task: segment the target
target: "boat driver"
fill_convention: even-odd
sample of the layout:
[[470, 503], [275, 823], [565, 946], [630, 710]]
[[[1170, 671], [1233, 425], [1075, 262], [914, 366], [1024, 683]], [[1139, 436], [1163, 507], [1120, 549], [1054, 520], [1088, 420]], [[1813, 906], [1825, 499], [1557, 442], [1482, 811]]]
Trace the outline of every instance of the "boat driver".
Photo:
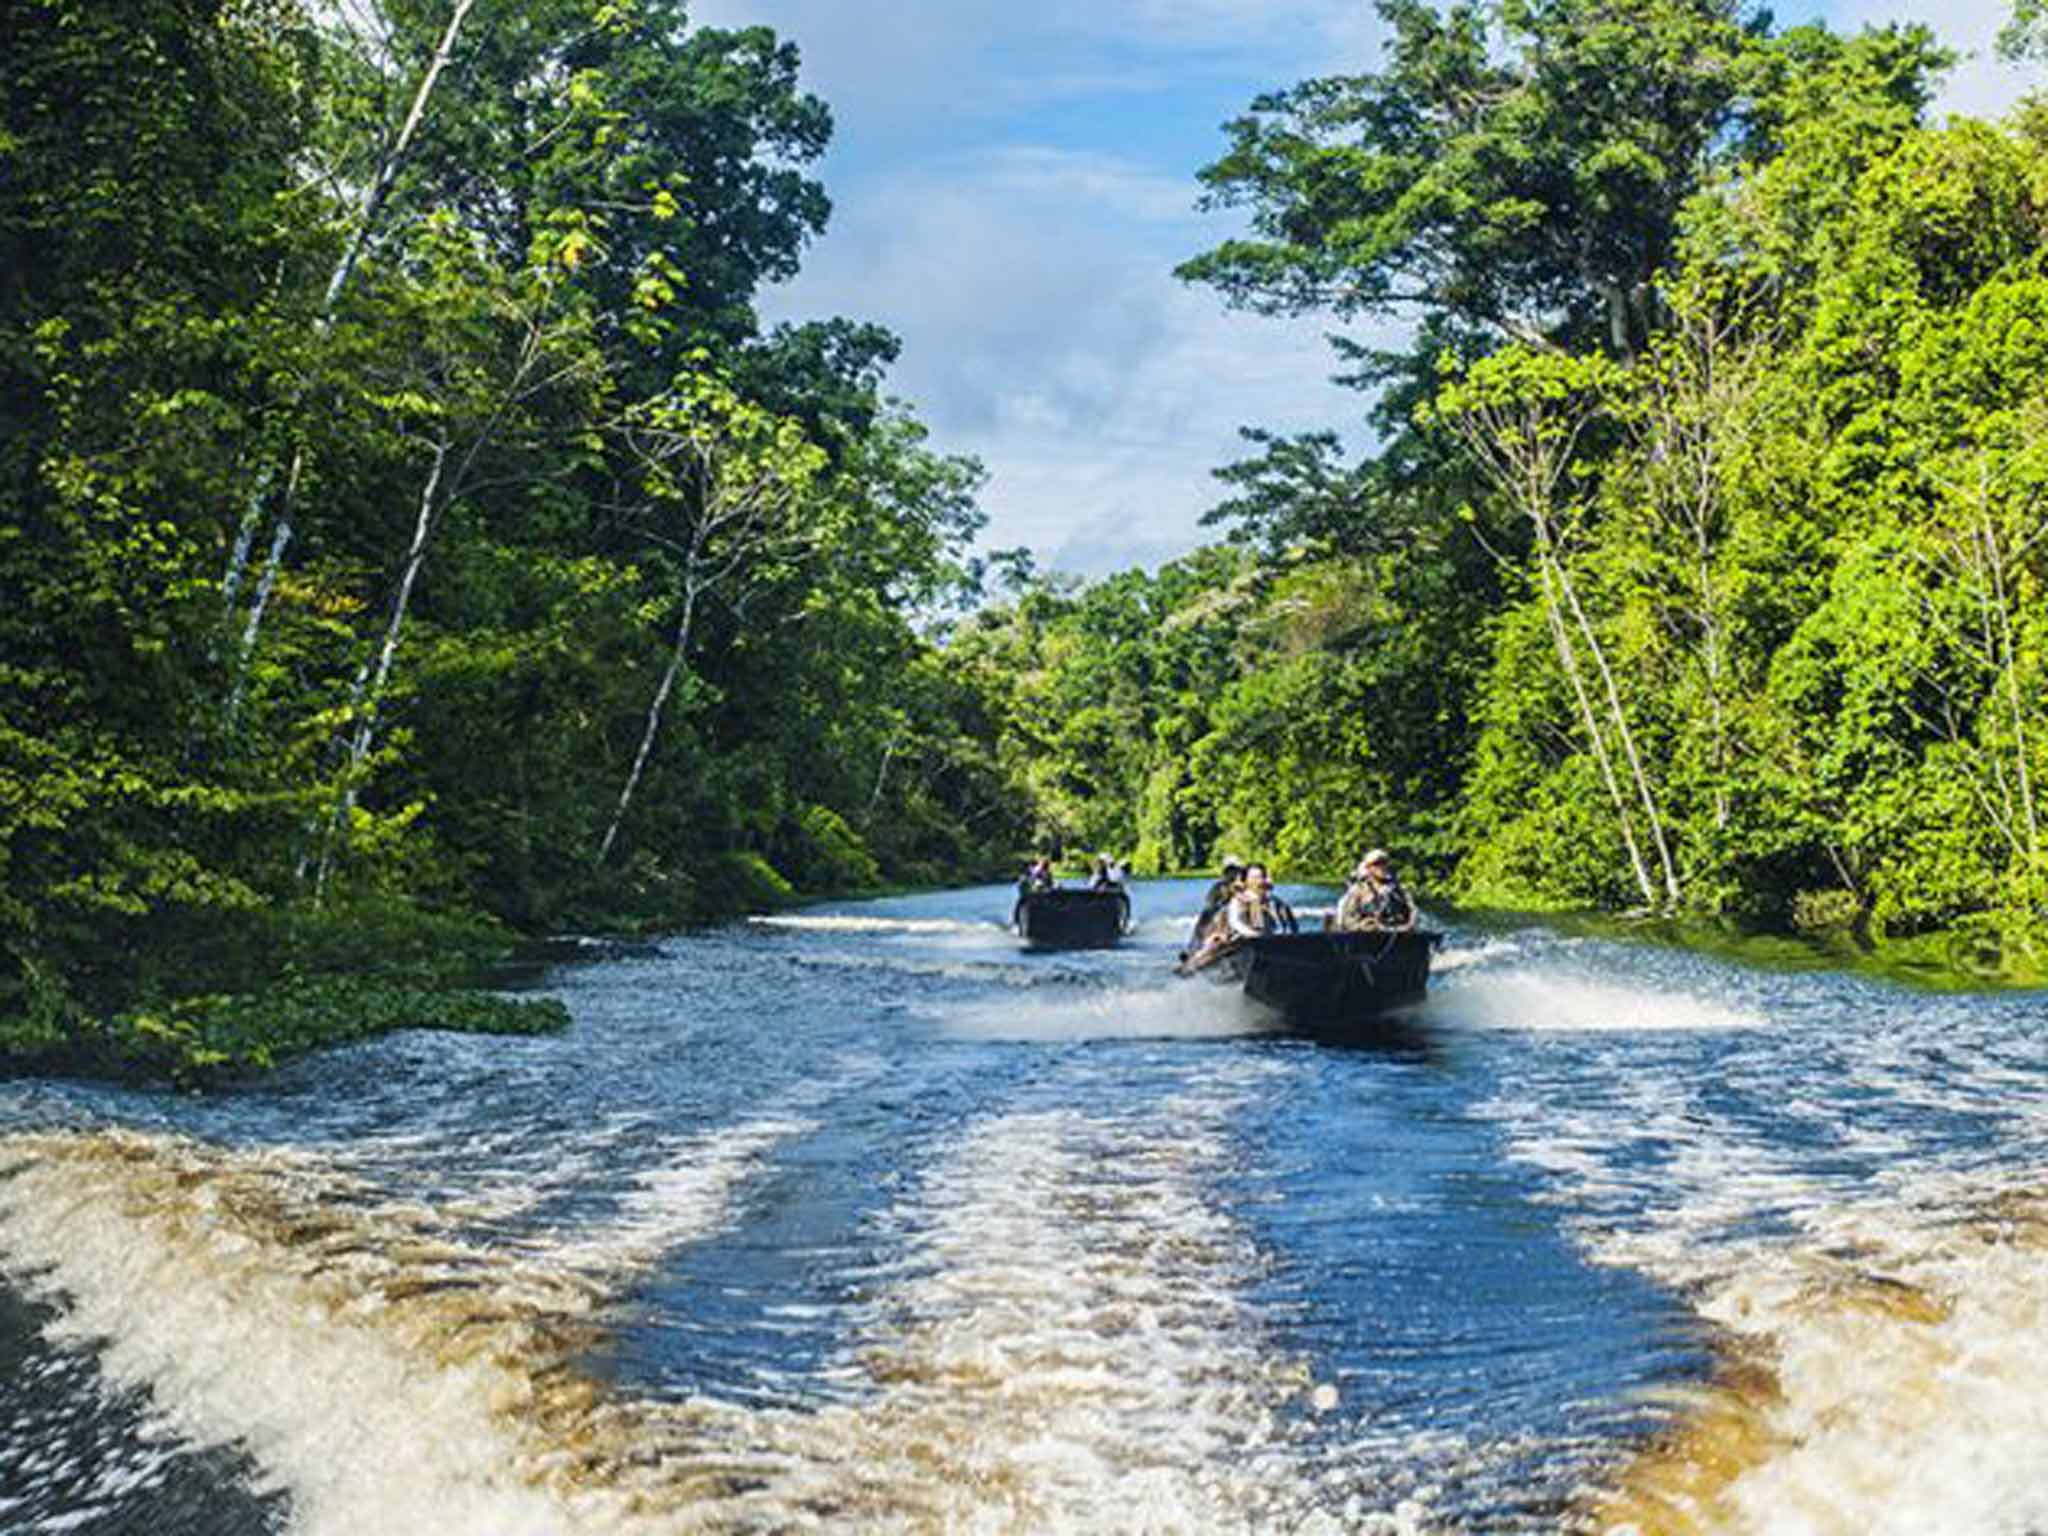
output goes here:
[[1394, 873], [1390, 855], [1383, 849], [1375, 848], [1364, 854], [1355, 869], [1331, 925], [1336, 932], [1397, 932], [1411, 930], [1418, 921], [1414, 903]]

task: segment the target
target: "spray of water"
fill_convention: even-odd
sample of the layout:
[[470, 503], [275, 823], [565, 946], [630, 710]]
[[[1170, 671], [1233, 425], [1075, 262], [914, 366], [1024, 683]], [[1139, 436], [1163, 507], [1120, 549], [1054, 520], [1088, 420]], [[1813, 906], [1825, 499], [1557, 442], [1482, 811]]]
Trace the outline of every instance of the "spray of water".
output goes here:
[[851, 914], [783, 914], [751, 917], [747, 920], [751, 926], [773, 931], [828, 934], [952, 936], [963, 935], [981, 938], [1002, 938], [1010, 933], [1006, 925], [991, 920], [980, 922], [950, 919], [920, 919]]
[[1760, 1014], [1739, 1004], [1677, 990], [1661, 991], [1562, 972], [1525, 968], [1504, 971], [1484, 969], [1485, 962], [1476, 958], [1436, 970], [1470, 971], [1451, 985], [1438, 988], [1431, 1009], [1464, 1027], [1562, 1033], [1736, 1030], [1760, 1028], [1767, 1022]]
[[2048, 1491], [2038, 1478], [2038, 1449], [2048, 1435], [2048, 1403], [2035, 1366], [2048, 1346], [2048, 1194], [2017, 1188], [1988, 1198], [1980, 1191], [1951, 1219], [1928, 1225], [1926, 1212], [1876, 1208], [1830, 1214], [1828, 1247], [1754, 1250], [1700, 1289], [1701, 1312], [1722, 1331], [1725, 1367], [1710, 1385], [1684, 1401], [1674, 1427], [1623, 1469], [1584, 1511], [1592, 1529], [1654, 1533], [1833, 1533], [2018, 1532], [2048, 1529]]
[[1148, 987], [1113, 987], [1067, 988], [1057, 996], [1015, 995], [981, 999], [949, 1008], [940, 1016], [944, 1029], [962, 1038], [1042, 1042], [1131, 1039], [1223, 1039], [1271, 1030], [1273, 1021], [1245, 1002], [1240, 993], [1195, 979]]

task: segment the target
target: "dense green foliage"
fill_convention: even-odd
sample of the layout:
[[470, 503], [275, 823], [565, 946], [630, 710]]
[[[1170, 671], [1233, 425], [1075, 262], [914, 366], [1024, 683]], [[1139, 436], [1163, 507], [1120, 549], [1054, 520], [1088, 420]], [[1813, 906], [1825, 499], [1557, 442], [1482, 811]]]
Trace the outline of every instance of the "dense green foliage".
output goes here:
[[267, 1069], [292, 1055], [414, 1027], [456, 1032], [513, 1035], [546, 1033], [567, 1027], [567, 1008], [554, 998], [510, 998], [481, 990], [411, 985], [383, 979], [334, 977], [317, 980], [290, 980], [256, 993], [191, 996], [167, 1006], [88, 1021], [37, 1038], [15, 1028], [5, 1038], [16, 1065], [37, 1071], [167, 1081], [196, 1087]]
[[[1086, 587], [1001, 559], [1010, 591], [935, 644], [936, 621], [974, 596], [977, 466], [940, 453], [883, 385], [894, 339], [854, 319], [764, 329], [754, 295], [792, 271], [830, 213], [811, 166], [832, 124], [771, 32], [691, 28], [681, 0], [388, 0], [336, 10], [298, 0], [0, 0], [0, 972], [0, 1051], [48, 1065], [208, 1073], [399, 1022], [551, 1023], [446, 990], [515, 932], [680, 923], [815, 892], [945, 879], [1039, 844], [1183, 869], [1232, 850], [1324, 875], [1384, 842], [1439, 890], [1500, 905], [1637, 909], [1894, 934], [1960, 929], [1973, 949], [2038, 945], [2048, 911], [2048, 109], [1931, 127], [1924, 112], [1947, 56], [1922, 29], [1777, 31], [1738, 0], [1381, 0], [1391, 41], [1378, 73], [1307, 82], [1255, 102], [1203, 183], [1250, 228], [1182, 269], [1252, 311], [1406, 326], [1402, 348], [1337, 342], [1371, 452], [1349, 459], [1334, 436], [1256, 429], [1213, 517], [1226, 543]], [[2015, 57], [2041, 56], [2042, 10], [2022, 4], [2004, 41]]]
[[336, 10], [295, 0], [4, 0], [4, 119], [0, 119], [0, 1023], [0, 1043], [86, 1039], [108, 1019], [181, 1020], [195, 1058], [261, 1059], [235, 1007], [177, 1003], [324, 972], [391, 974], [413, 934], [441, 933], [465, 960], [501, 933], [574, 924], [679, 923], [797, 890], [940, 878], [1020, 842], [981, 698], [924, 633], [965, 591], [978, 468], [928, 448], [920, 425], [881, 391], [894, 340], [846, 319], [763, 331], [752, 304], [760, 283], [789, 275], [829, 209], [807, 167], [829, 139], [829, 111], [797, 86], [795, 50], [766, 31], [692, 30], [678, 0], [388, 0]]
[[[2039, 946], [2048, 910], [2048, 113], [2030, 105], [2005, 124], [1922, 121], [1945, 56], [1922, 30], [1785, 31], [1725, 0], [1485, 0], [1446, 8], [1381, 0], [1392, 42], [1380, 73], [1310, 82], [1258, 101], [1204, 178], [1216, 203], [1246, 209], [1252, 229], [1182, 269], [1255, 311], [1411, 321], [1414, 346], [1393, 354], [1339, 342], [1379, 447], [1348, 464], [1333, 437], [1252, 432], [1258, 456], [1223, 471], [1233, 548], [1083, 589], [1036, 581], [966, 638], [985, 664], [1039, 672], [1007, 706], [1016, 757], [1044, 791], [1044, 837], [1131, 848], [1154, 867], [1205, 861], [1226, 847], [1318, 873], [1342, 868], [1367, 840], [1392, 844], [1445, 892], [1496, 905], [1643, 909], [1891, 935], [1958, 927], [2014, 947]], [[2009, 43], [2025, 53], [2039, 16], [2023, 6]]]

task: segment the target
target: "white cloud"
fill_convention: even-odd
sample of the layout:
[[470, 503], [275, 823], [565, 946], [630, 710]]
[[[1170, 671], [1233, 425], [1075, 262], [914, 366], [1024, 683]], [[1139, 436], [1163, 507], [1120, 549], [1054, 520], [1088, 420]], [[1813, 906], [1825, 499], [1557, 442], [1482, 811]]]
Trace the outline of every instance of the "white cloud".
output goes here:
[[798, 318], [840, 313], [885, 323], [906, 342], [891, 386], [916, 403], [945, 449], [976, 454], [989, 466], [987, 545], [1028, 544], [1056, 562], [1093, 571], [1174, 554], [1201, 540], [1197, 519], [1220, 495], [1210, 471], [1240, 455], [1239, 425], [1342, 426], [1360, 403], [1326, 383], [1334, 364], [1318, 329], [1227, 314], [1213, 293], [1183, 289], [1171, 268], [1234, 231], [1230, 222], [1197, 217], [1194, 170], [1224, 147], [1216, 122], [1265, 91], [1314, 72], [1364, 66], [1378, 25], [1363, 0], [1049, 0], [1029, 8], [998, 0], [890, 0], [885, 13], [836, 0], [698, 0], [693, 16], [711, 26], [765, 22], [800, 45], [807, 84], [833, 105], [840, 132], [824, 173], [838, 212], [795, 283], [765, 299], [771, 317]]
[[[1169, 276], [1172, 263], [1217, 236], [1190, 210], [1191, 186], [1107, 154], [1013, 145], [856, 186], [841, 202], [849, 239], [819, 249], [807, 274], [775, 306], [791, 314], [843, 311], [872, 317], [900, 332], [907, 347], [893, 383], [918, 404], [945, 447], [982, 456], [993, 476], [983, 503], [991, 515], [989, 545], [1029, 544], [1046, 557], [1095, 570], [1187, 549], [1200, 539], [1196, 519], [1219, 497], [1209, 471], [1239, 454], [1241, 424], [1327, 425], [1357, 405], [1325, 382], [1333, 366], [1319, 329], [1226, 313], [1211, 293], [1183, 288]], [[1127, 539], [1120, 554], [1110, 529]]]

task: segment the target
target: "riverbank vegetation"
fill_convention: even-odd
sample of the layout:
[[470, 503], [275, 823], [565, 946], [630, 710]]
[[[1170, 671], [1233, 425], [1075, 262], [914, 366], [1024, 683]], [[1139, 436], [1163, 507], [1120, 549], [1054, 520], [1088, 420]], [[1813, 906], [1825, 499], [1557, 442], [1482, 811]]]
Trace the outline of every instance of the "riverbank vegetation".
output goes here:
[[[795, 49], [764, 30], [690, 29], [678, 0], [461, 0], [314, 5], [294, 0], [6, 0], [0, 197], [0, 1050], [41, 1060], [245, 1061], [396, 1020], [486, 1022], [473, 1001], [440, 989], [515, 932], [676, 925], [802, 892], [954, 877], [1021, 843], [983, 703], [929, 638], [934, 620], [969, 595], [978, 466], [934, 450], [912, 411], [884, 392], [894, 338], [857, 318], [763, 327], [753, 305], [761, 285], [790, 275], [830, 209], [809, 169], [830, 138], [829, 110], [799, 87]], [[233, 997], [276, 997], [268, 1034]]]
[[[1181, 275], [1256, 313], [1328, 317], [1369, 454], [1350, 458], [1333, 435], [1258, 429], [1213, 518], [1228, 542], [1159, 570], [1078, 587], [1029, 572], [959, 642], [1000, 698], [1014, 767], [1041, 791], [1043, 838], [1134, 850], [1141, 869], [1199, 863], [1221, 846], [1260, 851], [1302, 872], [1333, 872], [1368, 841], [1394, 845], [1441, 891], [1473, 904], [1719, 916], [1765, 927], [1900, 936], [1946, 930], [2039, 969], [2048, 907], [2048, 109], [2030, 102], [2003, 122], [1929, 120], [1928, 105], [1950, 58], [1923, 28], [1773, 30], [1764, 12], [1727, 0], [1606, 0], [1538, 5], [1380, 0], [1390, 42], [1379, 73], [1308, 81], [1254, 102], [1203, 179], [1212, 202], [1247, 214], [1250, 233], [1190, 259]], [[2006, 34], [2015, 55], [2040, 51], [2030, 11]]]
[[[69, 1069], [211, 1072], [399, 1021], [545, 1027], [559, 1016], [483, 1007], [454, 986], [521, 933], [668, 928], [812, 894], [988, 874], [1029, 846], [1117, 851], [1145, 871], [1208, 865], [1225, 847], [1333, 875], [1367, 842], [1392, 845], [1434, 890], [1468, 903], [1718, 917], [1773, 929], [1963, 936], [1973, 956], [2042, 953], [2048, 879], [2048, 108], [1935, 125], [1927, 106], [1949, 58], [1923, 29], [1781, 30], [1736, 0], [1381, 1], [1390, 43], [1377, 74], [1307, 81], [1254, 102], [1202, 180], [1249, 228], [1182, 268], [1233, 306], [1332, 322], [1361, 456], [1330, 435], [1257, 427], [1212, 519], [1223, 540], [1162, 568], [1082, 585], [1003, 555], [998, 599], [979, 610], [977, 465], [939, 450], [885, 384], [895, 339], [856, 317], [764, 326], [756, 296], [794, 270], [831, 211], [813, 172], [832, 122], [774, 33], [692, 28], [680, 1], [0, 0], [0, 499], [0, 1055]], [[2025, 56], [2048, 35], [2024, 8], [2008, 39]]]

